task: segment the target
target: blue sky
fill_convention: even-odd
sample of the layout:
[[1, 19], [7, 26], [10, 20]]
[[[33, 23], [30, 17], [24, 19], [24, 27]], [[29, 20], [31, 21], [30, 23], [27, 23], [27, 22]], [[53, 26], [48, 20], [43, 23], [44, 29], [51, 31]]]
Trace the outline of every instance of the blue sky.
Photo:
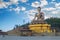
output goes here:
[[[40, 6], [42, 10], [40, 11], [44, 12], [45, 16], [45, 19], [52, 17], [56, 17], [60, 18], [60, 0], [0, 0], [0, 30], [6, 31], [10, 30], [14, 28], [16, 24], [19, 25], [21, 25], [29, 22], [34, 18], [34, 14], [37, 13], [37, 7], [39, 7]], [[24, 21], [26, 22], [23, 22]]]

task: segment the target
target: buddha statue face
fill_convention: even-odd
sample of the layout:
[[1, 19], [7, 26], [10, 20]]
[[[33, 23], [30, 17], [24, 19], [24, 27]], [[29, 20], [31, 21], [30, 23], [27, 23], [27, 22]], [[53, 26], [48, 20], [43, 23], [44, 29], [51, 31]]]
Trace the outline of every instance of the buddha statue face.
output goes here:
[[37, 9], [39, 13], [41, 11], [41, 7], [39, 7]]

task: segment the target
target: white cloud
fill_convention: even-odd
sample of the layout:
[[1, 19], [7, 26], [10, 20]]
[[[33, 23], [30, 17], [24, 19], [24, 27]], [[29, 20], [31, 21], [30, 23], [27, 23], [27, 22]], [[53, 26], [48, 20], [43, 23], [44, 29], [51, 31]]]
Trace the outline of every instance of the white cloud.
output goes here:
[[45, 5], [49, 5], [48, 4], [47, 0], [40, 0], [40, 2], [37, 1], [33, 2], [31, 6], [34, 7], [40, 7], [38, 6], [44, 7]]
[[44, 8], [41, 10], [50, 11], [56, 10], [56, 8], [50, 7], [48, 8]]
[[19, 13], [21, 11], [25, 11], [27, 9], [24, 7], [18, 7], [14, 8], [10, 8], [10, 11], [14, 10], [15, 12]]
[[49, 16], [45, 16], [45, 19], [51, 18]]
[[34, 7], [39, 7], [40, 5], [41, 4], [37, 1], [33, 2], [31, 6]]
[[47, 19], [53, 16], [49, 15], [44, 17], [46, 18], [44, 19]]
[[42, 10], [50, 11], [52, 15], [53, 14], [59, 14], [60, 12], [60, 3], [53, 2], [55, 6], [55, 8], [51, 7], [49, 8], [45, 8]]
[[28, 18], [30, 19], [28, 20], [33, 20], [33, 19], [35, 15], [36, 12], [37, 14], [37, 10], [36, 9], [32, 9], [25, 12], [26, 13]]
[[47, 0], [40, 0], [41, 3], [40, 6], [43, 7], [46, 5], [48, 5], [48, 4]]
[[53, 14], [59, 14], [60, 12], [60, 10], [56, 10], [51, 12]]
[[6, 8], [10, 5], [19, 3], [18, 2], [18, 0], [10, 0], [10, 2], [8, 2], [0, 1], [0, 8]]
[[17, 14], [20, 12], [21, 8], [19, 7], [15, 8], [11, 8], [10, 11], [14, 10]]
[[37, 13], [37, 10], [35, 9], [31, 9], [33, 10], [29, 10], [29, 14], [36, 13]]
[[48, 4], [53, 5], [57, 4], [56, 3], [55, 1], [52, 1]]
[[14, 4], [18, 4], [18, 1], [20, 0], [10, 0], [10, 3]]
[[24, 7], [22, 7], [21, 10], [24, 11], [27, 9]]
[[0, 8], [6, 7], [6, 5], [2, 2], [0, 2]]
[[8, 6], [12, 4], [10, 2], [6, 2], [4, 3]]
[[56, 8], [60, 8], [60, 3], [56, 3], [55, 6]]
[[28, 16], [29, 20], [33, 20], [34, 18], [34, 16]]
[[9, 2], [0, 2], [0, 8], [7, 8], [8, 6], [9, 4], [10, 6]]
[[55, 11], [52, 11], [52, 14], [57, 14], [59, 12]]
[[0, 8], [6, 8], [10, 5], [14, 4], [18, 4], [18, 1], [20, 0], [10, 0], [10, 2], [5, 2], [2, 0], [0, 2]]
[[26, 13], [30, 16], [34, 16], [35, 14], [36, 12], [37, 14], [37, 10], [36, 9], [32, 9], [25, 12]]
[[[7, 8], [8, 6], [13, 4], [17, 5], [19, 0], [10, 0], [10, 2], [5, 2], [2, 0], [0, 0], [0, 8]], [[23, 2], [27, 2], [27, 0], [20, 0]]]
[[29, 0], [19, 0], [22, 2], [27, 2]]
[[18, 12], [20, 11], [20, 8], [18, 7], [14, 9], [17, 13]]
[[57, 14], [59, 12], [55, 11], [52, 11], [52, 14]]

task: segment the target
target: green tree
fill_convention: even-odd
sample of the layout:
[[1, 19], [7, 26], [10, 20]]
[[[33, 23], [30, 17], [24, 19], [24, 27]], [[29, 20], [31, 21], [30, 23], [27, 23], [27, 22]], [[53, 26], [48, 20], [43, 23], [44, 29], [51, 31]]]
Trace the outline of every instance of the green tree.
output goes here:
[[58, 31], [56, 32], [60, 31], [59, 28], [60, 30], [60, 18], [51, 18], [44, 20], [49, 24], [51, 24], [51, 28], [54, 28]]

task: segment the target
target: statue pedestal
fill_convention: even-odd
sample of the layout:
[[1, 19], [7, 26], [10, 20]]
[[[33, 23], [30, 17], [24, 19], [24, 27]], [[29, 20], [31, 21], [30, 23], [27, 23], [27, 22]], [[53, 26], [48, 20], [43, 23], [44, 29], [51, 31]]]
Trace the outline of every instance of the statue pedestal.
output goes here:
[[44, 32], [48, 33], [51, 33], [52, 31], [49, 24], [32, 24], [34, 25], [29, 25], [29, 29], [36, 33], [46, 33]]

